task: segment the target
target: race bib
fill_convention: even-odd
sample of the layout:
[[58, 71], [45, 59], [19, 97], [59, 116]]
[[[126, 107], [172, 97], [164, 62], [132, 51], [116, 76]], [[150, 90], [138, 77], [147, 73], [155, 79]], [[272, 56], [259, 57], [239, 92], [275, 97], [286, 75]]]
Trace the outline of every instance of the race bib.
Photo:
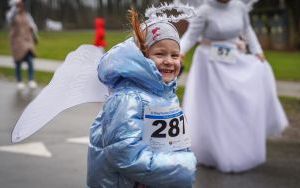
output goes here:
[[210, 54], [212, 59], [216, 61], [219, 61], [232, 64], [236, 62], [236, 50], [233, 48], [229, 46], [225, 45], [213, 44], [211, 47], [211, 49]]
[[143, 140], [151, 146], [153, 150], [158, 151], [174, 151], [183, 149], [191, 146], [191, 140], [190, 135], [188, 131], [189, 130], [186, 122], [185, 117], [181, 109], [177, 106], [178, 107], [147, 107], [145, 110], [144, 119]]

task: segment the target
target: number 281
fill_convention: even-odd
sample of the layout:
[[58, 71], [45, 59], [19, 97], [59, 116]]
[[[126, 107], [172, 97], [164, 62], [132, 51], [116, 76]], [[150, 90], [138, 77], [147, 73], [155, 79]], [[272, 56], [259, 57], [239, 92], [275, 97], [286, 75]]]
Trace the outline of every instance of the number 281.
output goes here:
[[[185, 128], [184, 117], [183, 115], [178, 118], [174, 118], [170, 120], [169, 125], [168, 134], [170, 137], [174, 137], [178, 136], [180, 132], [180, 129], [179, 124], [181, 120], [182, 122], [182, 133], [185, 134]], [[167, 128], [167, 122], [164, 120], [155, 120], [152, 125], [155, 126], [160, 126], [157, 130], [152, 133], [151, 137], [160, 138], [166, 138], [166, 134], [165, 133], [161, 133]]]

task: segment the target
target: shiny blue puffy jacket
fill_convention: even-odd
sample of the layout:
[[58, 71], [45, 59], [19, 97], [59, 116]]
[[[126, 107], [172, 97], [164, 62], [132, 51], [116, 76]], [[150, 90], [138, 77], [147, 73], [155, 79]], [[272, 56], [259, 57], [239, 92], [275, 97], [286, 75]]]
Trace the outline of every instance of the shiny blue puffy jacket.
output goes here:
[[102, 187], [113, 188], [134, 188], [137, 181], [148, 186], [146, 187], [191, 187], [195, 179], [196, 161], [194, 154], [188, 148], [183, 150], [172, 152], [159, 152], [151, 150], [150, 146], [142, 140], [142, 132], [144, 124], [143, 119], [145, 106], [158, 104], [163, 105], [179, 104], [178, 99], [175, 93], [176, 81], [166, 84], [163, 82], [162, 77], [152, 60], [145, 58], [134, 42], [132, 38], [114, 47], [103, 56], [98, 67], [98, 76], [101, 82], [108, 86], [111, 92], [103, 108], [103, 112], [98, 115], [90, 130], [90, 142], [88, 154], [88, 168], [87, 183], [90, 188], [98, 188]]

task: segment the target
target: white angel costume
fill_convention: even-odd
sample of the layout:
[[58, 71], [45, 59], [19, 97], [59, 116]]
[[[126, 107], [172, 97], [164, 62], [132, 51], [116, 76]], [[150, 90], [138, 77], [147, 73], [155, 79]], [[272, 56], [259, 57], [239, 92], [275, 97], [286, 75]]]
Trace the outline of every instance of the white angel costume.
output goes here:
[[187, 31], [183, 36], [181, 42], [181, 50], [184, 55], [196, 42], [201, 37], [212, 42], [210, 45], [201, 45], [197, 47], [194, 53], [193, 62], [186, 85], [183, 106], [188, 122], [192, 130], [192, 149], [195, 153], [199, 164], [215, 167], [221, 171], [226, 172], [238, 172], [248, 170], [266, 161], [266, 137], [273, 135], [279, 135], [288, 124], [287, 118], [277, 97], [275, 81], [272, 70], [268, 62], [262, 62], [253, 55], [241, 53], [237, 48], [236, 43], [239, 36], [243, 35], [246, 39], [252, 54], [260, 54], [262, 51], [255, 34], [250, 24], [248, 14], [248, 8], [241, 2], [236, 0], [232, 0], [227, 3], [221, 3], [216, 0], [210, 0], [200, 6], [197, 12], [197, 17], [190, 20], [190, 24]]

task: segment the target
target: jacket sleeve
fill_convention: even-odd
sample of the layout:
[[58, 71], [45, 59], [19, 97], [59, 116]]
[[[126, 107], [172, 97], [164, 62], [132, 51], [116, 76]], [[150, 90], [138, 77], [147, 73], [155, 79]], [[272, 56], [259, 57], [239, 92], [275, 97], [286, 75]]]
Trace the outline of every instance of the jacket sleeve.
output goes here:
[[167, 187], [191, 187], [195, 178], [196, 162], [194, 154], [190, 151], [162, 152], [153, 152], [148, 144], [142, 141], [143, 117], [141, 97], [134, 93], [129, 94], [122, 94], [115, 96], [106, 103], [106, 109], [112, 109], [108, 115], [112, 118], [110, 123], [107, 137], [109, 140], [104, 150], [105, 156], [111, 165], [120, 173], [124, 176], [135, 181], [151, 186], [151, 185]]

